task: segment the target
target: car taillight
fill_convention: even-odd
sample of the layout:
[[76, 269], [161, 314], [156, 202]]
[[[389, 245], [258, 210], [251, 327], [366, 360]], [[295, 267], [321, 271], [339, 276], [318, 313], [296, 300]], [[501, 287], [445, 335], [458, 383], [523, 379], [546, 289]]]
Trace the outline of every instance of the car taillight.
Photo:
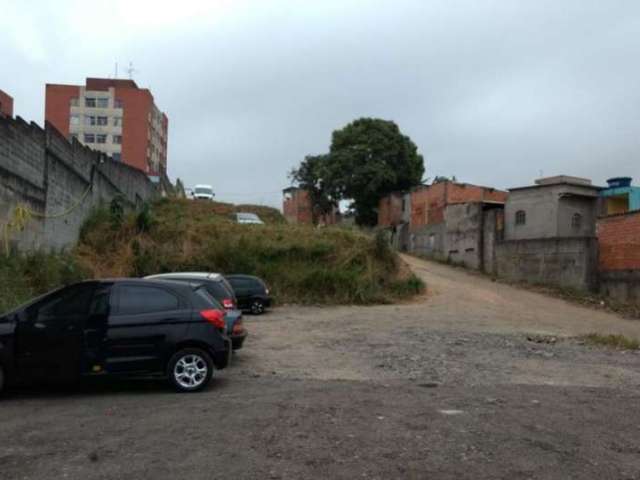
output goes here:
[[244, 330], [242, 320], [239, 320], [234, 324], [232, 332], [234, 334], [239, 334], [243, 332]]
[[223, 299], [223, 301], [222, 303], [224, 308], [227, 309], [231, 309], [235, 308], [235, 304], [233, 300], [231, 299]]
[[208, 310], [202, 310], [200, 313], [204, 319], [212, 324], [217, 328], [224, 330], [225, 327], [224, 314], [222, 311], [215, 309], [210, 309]]

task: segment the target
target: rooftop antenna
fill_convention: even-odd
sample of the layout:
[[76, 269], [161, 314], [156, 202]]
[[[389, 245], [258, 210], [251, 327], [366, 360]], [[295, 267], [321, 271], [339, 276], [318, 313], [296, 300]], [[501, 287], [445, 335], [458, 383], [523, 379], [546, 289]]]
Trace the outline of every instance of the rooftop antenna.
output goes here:
[[127, 70], [128, 76], [129, 74], [129, 79], [132, 79], [133, 73], [134, 73], [139, 71], [133, 68], [133, 63], [131, 62], [129, 62], [129, 66]]

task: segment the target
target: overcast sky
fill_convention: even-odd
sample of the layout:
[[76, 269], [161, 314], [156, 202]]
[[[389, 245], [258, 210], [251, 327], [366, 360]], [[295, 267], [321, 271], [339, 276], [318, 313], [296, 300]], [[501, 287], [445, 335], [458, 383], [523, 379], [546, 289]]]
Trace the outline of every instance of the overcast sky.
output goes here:
[[425, 158], [427, 176], [456, 175], [460, 181], [504, 188], [528, 184], [539, 175], [568, 174], [588, 177], [600, 185], [610, 176], [631, 175], [640, 183], [640, 2], [599, 0], [464, 1], [394, 0], [244, 0], [160, 1], [0, 0], [0, 87], [14, 97], [16, 114], [42, 124], [44, 115], [44, 84], [49, 83], [82, 84], [86, 76], [114, 76], [114, 63], [119, 62], [121, 78], [130, 60], [137, 71], [132, 76], [139, 86], [150, 88], [158, 105], [169, 117], [169, 175], [182, 178], [186, 185], [212, 183], [220, 201], [257, 202], [280, 206], [282, 189], [288, 185], [287, 172], [307, 154], [323, 153], [329, 148], [331, 132], [358, 117], [371, 116], [394, 120], [414, 141]]

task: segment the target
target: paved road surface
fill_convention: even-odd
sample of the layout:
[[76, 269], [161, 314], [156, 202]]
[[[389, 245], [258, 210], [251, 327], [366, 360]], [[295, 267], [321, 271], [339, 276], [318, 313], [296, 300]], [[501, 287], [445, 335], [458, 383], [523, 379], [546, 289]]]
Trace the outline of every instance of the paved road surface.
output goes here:
[[587, 347], [571, 337], [593, 331], [640, 336], [640, 323], [492, 282], [467, 272], [407, 257], [409, 264], [430, 285], [427, 296], [403, 305], [328, 308], [288, 306], [246, 321], [252, 334], [230, 368], [220, 373], [212, 387], [200, 394], [177, 396], [158, 383], [141, 382], [89, 384], [66, 391], [21, 390], [0, 399], [0, 478], [165, 479], [174, 478], [301, 479], [405, 478], [410, 479], [583, 479], [587, 478], [640, 479], [640, 354]]

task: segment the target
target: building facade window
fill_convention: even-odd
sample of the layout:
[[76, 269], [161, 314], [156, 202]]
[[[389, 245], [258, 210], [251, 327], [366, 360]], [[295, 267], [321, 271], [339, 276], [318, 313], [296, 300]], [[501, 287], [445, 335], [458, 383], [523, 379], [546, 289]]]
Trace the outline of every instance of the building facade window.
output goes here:
[[107, 136], [106, 134], [97, 134], [96, 137], [96, 143], [103, 144], [107, 143], [106, 142]]
[[574, 213], [572, 217], [571, 224], [572, 229], [577, 230], [581, 229], [582, 223], [582, 215], [578, 213]]
[[108, 123], [108, 117], [104, 116], [98, 116], [97, 119], [97, 125], [104, 126], [106, 126]]
[[92, 126], [96, 125], [96, 117], [94, 116], [85, 115], [85, 125], [90, 126]]
[[526, 223], [526, 212], [522, 210], [520, 210], [516, 212], [515, 217], [515, 224], [518, 225], [525, 225]]
[[114, 102], [114, 108], [123, 108], [123, 104], [122, 100], [119, 99], [115, 99]]
[[116, 144], [121, 144], [122, 142], [122, 136], [120, 135], [113, 135], [113, 143]]
[[70, 125], [79, 125], [80, 123], [80, 116], [78, 115], [71, 115], [70, 118]]
[[113, 125], [116, 126], [121, 126], [122, 124], [122, 117], [113, 117]]
[[97, 107], [102, 108], [108, 108], [108, 103], [109, 99], [107, 98], [97, 98]]
[[96, 107], [96, 98], [91, 97], [87, 97], [86, 99], [85, 97], [85, 106], [88, 107], [92, 108]]
[[93, 134], [84, 134], [84, 143], [95, 143], [95, 135]]

